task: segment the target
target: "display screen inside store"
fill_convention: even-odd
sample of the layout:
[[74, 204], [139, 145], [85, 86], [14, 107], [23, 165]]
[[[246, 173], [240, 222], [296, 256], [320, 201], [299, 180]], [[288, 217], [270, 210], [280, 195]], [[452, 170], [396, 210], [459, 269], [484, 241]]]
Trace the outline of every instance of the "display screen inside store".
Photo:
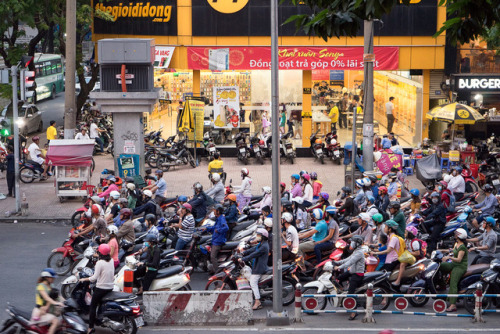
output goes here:
[[[303, 90], [303, 73], [299, 70], [279, 71], [280, 103], [280, 117], [277, 121], [283, 126], [281, 130], [288, 132], [291, 128], [294, 132], [293, 144], [298, 148], [309, 142], [301, 139], [304, 133], [302, 116], [303, 106], [303, 94], [311, 94], [312, 131], [319, 131], [320, 139], [331, 131], [332, 110], [336, 105], [348, 124], [337, 122], [336, 129], [341, 144], [352, 140], [352, 126], [353, 112], [356, 96], [361, 96], [357, 116], [358, 140], [362, 135], [363, 111], [362, 99], [363, 71], [320, 70], [312, 71], [312, 90]], [[229, 71], [219, 71], [201, 70], [199, 92], [205, 102], [204, 115], [204, 133], [210, 131], [215, 138], [222, 132], [235, 134], [241, 131], [248, 133], [252, 136], [257, 133], [264, 136], [271, 131], [269, 124], [273, 122], [270, 105], [271, 95], [271, 72], [267, 70]], [[402, 145], [411, 147], [422, 139], [418, 138], [422, 115], [417, 113], [417, 100], [422, 97], [417, 94], [420, 83], [390, 72], [379, 71], [374, 74], [374, 105], [375, 133], [381, 136], [387, 132], [386, 104], [391, 96], [395, 96], [394, 111], [396, 119], [393, 130], [399, 137]], [[193, 73], [189, 70], [168, 70], [158, 69], [155, 75], [155, 86], [161, 88], [161, 98], [153, 113], [147, 116], [149, 130], [156, 130], [161, 127], [164, 139], [177, 132], [177, 116], [184, 107], [186, 98], [193, 95]], [[227, 95], [239, 98], [239, 106], [233, 104], [229, 107], [220, 106], [224, 101], [214, 101], [214, 97], [225, 97], [225, 94], [214, 94], [214, 89], [219, 92], [221, 88], [235, 90], [239, 93]], [[230, 119], [234, 122], [225, 122], [225, 127], [221, 127], [216, 118], [220, 113], [219, 108], [228, 112], [222, 119]], [[223, 145], [235, 145], [231, 141]]]

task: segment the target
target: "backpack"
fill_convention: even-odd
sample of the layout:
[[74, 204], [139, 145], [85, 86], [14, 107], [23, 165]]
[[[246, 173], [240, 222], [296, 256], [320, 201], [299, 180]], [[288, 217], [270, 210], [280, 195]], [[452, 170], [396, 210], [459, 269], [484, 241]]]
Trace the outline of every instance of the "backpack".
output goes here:
[[162, 211], [161, 206], [152, 199], [149, 202], [153, 203], [155, 206], [156, 210], [155, 214], [157, 217], [158, 218], [162, 218], [163, 216], [163, 209]]
[[406, 245], [404, 239], [399, 236], [395, 234], [392, 236], [398, 238], [399, 244], [400, 246], [398, 252], [397, 250], [398, 257], [401, 256], [406, 249]]
[[447, 192], [448, 195], [450, 199], [450, 204], [447, 209], [447, 210], [449, 213], [453, 213], [455, 212], [456, 200], [454, 195], [449, 192], [449, 193]]
[[412, 242], [414, 241], [418, 241], [420, 245], [420, 253], [419, 258], [421, 259], [425, 257], [427, 253], [427, 242], [424, 241], [420, 239], [416, 238], [417, 239], [412, 240]]

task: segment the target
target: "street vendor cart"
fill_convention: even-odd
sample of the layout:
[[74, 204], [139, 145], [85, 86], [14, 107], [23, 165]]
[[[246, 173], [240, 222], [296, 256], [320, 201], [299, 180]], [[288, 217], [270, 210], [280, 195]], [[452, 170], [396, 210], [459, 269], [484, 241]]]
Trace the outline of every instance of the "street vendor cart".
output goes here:
[[87, 188], [90, 183], [92, 161], [92, 157], [95, 141], [93, 140], [75, 140], [69, 139], [67, 140], [51, 140], [48, 149], [47, 156], [49, 163], [55, 166], [55, 186], [56, 194], [62, 203], [68, 197], [87, 197]]

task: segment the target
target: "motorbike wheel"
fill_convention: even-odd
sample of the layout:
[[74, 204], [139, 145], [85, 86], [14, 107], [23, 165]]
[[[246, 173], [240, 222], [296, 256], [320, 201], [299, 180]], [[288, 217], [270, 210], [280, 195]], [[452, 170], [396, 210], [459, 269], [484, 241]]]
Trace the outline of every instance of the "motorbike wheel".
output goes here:
[[[422, 307], [426, 305], [429, 300], [429, 298], [415, 297], [410, 297], [408, 300], [411, 305], [415, 307]], [[429, 292], [425, 289], [421, 289], [423, 290], [416, 290], [411, 293], [416, 295], [420, 294], [426, 294]]]
[[196, 168], [196, 160], [195, 162], [193, 155], [192, 157], [191, 153], [188, 153], [188, 161], [192, 168]]
[[29, 168], [24, 167], [20, 169], [19, 174], [19, 179], [24, 183], [31, 183], [34, 181], [35, 177], [35, 171]]
[[218, 280], [214, 280], [208, 283], [205, 288], [206, 291], [214, 291], [229, 290], [233, 290], [232, 286], [228, 283], [225, 284], [224, 285], [222, 280], [216, 279]]
[[324, 161], [324, 156], [323, 155], [319, 157], [321, 164], [322, 164], [326, 163]]
[[152, 154], [147, 157], [146, 162], [150, 168], [157, 168], [158, 156], [157, 154]]
[[71, 293], [73, 289], [76, 285], [76, 282], [75, 284], [67, 284], [62, 286], [61, 291], [61, 295], [62, 295], [64, 299], [66, 299], [70, 298], [71, 294]]
[[477, 192], [479, 191], [479, 187], [478, 186], [475, 182], [469, 181], [466, 184], [466, 188], [467, 192]]
[[132, 317], [123, 317], [121, 321], [120, 321], [125, 327], [126, 328], [118, 333], [125, 334], [136, 334], [138, 329], [134, 320]]
[[285, 306], [289, 305], [293, 303], [295, 299], [295, 285], [293, 280], [289, 278], [285, 277], [286, 278], [283, 278], [282, 290], [283, 294], [282, 295], [283, 305]]
[[69, 257], [64, 257], [63, 253], [59, 252], [53, 252], [49, 257], [47, 261], [47, 267], [52, 268], [54, 269], [58, 276], [63, 276], [67, 274], [71, 271], [71, 270], [73, 266], [73, 262], [75, 262]]
[[79, 226], [83, 213], [84, 212], [77, 211], [72, 215], [71, 220], [71, 222], [72, 226], [76, 228], [78, 226]]
[[290, 163], [293, 165], [294, 163], [294, 158], [295, 157], [291, 156], [289, 158]]
[[[17, 323], [12, 319], [7, 319], [2, 325], [3, 330], [0, 333], [1, 334], [17, 334], [18, 332], [18, 328], [15, 324]], [[22, 329], [20, 329], [20, 333], [24, 333], [26, 332]]]
[[261, 164], [262, 166], [264, 163], [262, 156], [258, 155], [257, 158], [257, 162]]
[[165, 172], [169, 170], [170, 168], [170, 166], [168, 165], [163, 166], [164, 163], [167, 163], [167, 159], [162, 157], [159, 157], [156, 162], [156, 167], [152, 167], [161, 169]]
[[185, 285], [178, 290], [179, 291], [190, 291], [192, 290], [189, 284], [187, 284]]
[[248, 158], [247, 157], [243, 157], [242, 162], [243, 160], [244, 165], [248, 165]]
[[[315, 308], [311, 308], [307, 306], [306, 301], [310, 299], [311, 298], [302, 298], [302, 309], [304, 310], [313, 311], [324, 310], [326, 307], [327, 302], [327, 298], [322, 297], [324, 298], [314, 298], [316, 301], [316, 306]], [[315, 287], [311, 288], [306, 288], [302, 293], [303, 295], [308, 294], [318, 294], [317, 290], [319, 290]], [[305, 314], [312, 315], [317, 315], [317, 313], [307, 313]]]
[[[465, 297], [464, 300], [464, 306], [467, 311], [471, 314], [474, 314], [475, 308], [475, 297]], [[485, 309], [489, 309], [492, 307], [490, 307], [492, 302], [491, 298], [489, 298], [483, 297], [482, 302], [482, 308]], [[465, 291], [465, 294], [470, 294], [475, 295], [476, 289], [469, 289]]]
[[337, 165], [341, 165], [341, 160], [343, 160], [339, 157], [336, 161]]
[[[373, 300], [373, 309], [376, 310], [385, 310], [390, 306], [391, 300], [390, 298], [374, 297]], [[390, 293], [387, 289], [379, 287], [375, 289], [378, 290], [378, 294], [388, 294]], [[385, 304], [384, 302], [385, 299]]]

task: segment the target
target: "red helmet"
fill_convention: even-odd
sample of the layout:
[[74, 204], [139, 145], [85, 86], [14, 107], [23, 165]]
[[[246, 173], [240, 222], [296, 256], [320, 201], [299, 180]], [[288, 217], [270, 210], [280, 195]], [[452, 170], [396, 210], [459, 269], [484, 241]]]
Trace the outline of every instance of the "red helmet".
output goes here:
[[259, 143], [259, 145], [264, 145], [265, 144], [264, 140], [260, 140]]
[[101, 244], [98, 248], [98, 252], [103, 255], [105, 256], [110, 254], [111, 250], [109, 245], [107, 244]]
[[32, 139], [33, 142], [41, 139], [40, 138], [39, 136], [36, 136], [32, 137]]
[[100, 206], [96, 204], [93, 204], [91, 208], [91, 210], [92, 214], [96, 214], [94, 215], [100, 214], [101, 210]]
[[188, 203], [184, 203], [182, 206], [182, 208], [184, 208], [190, 212], [192, 211], [192, 206]]
[[383, 194], [387, 194], [388, 190], [387, 187], [383, 186], [382, 186], [378, 188], [379, 192], [379, 193]]
[[128, 208], [124, 208], [120, 210], [120, 215], [124, 218], [122, 219], [127, 219], [131, 217], [132, 215], [132, 210]]
[[448, 183], [444, 181], [440, 181], [439, 184], [440, 184], [445, 188], [449, 187], [448, 186]]
[[280, 182], [280, 186], [284, 188], [286, 188], [286, 184], [284, 182]]

